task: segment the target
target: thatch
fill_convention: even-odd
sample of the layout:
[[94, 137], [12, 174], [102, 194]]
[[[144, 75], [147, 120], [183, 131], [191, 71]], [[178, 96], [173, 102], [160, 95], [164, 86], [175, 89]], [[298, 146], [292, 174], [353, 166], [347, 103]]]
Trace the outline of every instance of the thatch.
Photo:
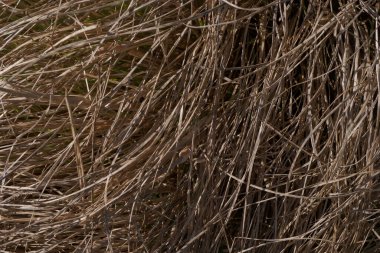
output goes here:
[[1, 252], [314, 252], [380, 252], [380, 54], [380, 3], [376, 0], [206, 0], [58, 0], [0, 0], [0, 248]]

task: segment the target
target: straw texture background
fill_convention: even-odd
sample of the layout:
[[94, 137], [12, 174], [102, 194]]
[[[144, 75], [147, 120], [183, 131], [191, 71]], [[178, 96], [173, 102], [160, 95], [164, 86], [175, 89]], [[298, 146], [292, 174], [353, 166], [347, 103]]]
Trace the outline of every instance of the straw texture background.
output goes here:
[[333, 253], [380, 252], [380, 93], [380, 34], [380, 3], [375, 0], [134, 0], [2, 0], [0, 7], [0, 251], [5, 252], [232, 252], [282, 253], [299, 252]]

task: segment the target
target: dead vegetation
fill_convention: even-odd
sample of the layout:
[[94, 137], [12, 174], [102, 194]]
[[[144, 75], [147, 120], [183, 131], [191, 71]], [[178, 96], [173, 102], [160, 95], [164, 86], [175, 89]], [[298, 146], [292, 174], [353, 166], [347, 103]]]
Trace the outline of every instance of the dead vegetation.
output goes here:
[[3, 0], [0, 4], [0, 188], [0, 252], [319, 252], [380, 252], [379, 146], [380, 142], [380, 62], [379, 58], [380, 4], [375, 0], [206, 0], [96, 0], [27, 1]]

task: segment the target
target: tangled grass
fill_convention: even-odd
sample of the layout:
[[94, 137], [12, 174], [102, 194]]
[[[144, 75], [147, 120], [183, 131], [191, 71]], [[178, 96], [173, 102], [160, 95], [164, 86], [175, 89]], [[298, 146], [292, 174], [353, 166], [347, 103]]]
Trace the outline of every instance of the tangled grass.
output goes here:
[[181, 0], [35, 0], [2, 0], [0, 4], [0, 242], [0, 252], [314, 252], [380, 252], [380, 94], [380, 62], [379, 58], [380, 6], [378, 0]]

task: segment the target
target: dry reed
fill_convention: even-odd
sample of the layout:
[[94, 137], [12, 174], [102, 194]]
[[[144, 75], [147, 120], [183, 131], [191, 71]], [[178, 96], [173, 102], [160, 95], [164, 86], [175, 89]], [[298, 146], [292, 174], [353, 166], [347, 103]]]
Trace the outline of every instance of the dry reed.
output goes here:
[[5, 252], [309, 252], [380, 252], [380, 146], [380, 41], [380, 4], [375, 0], [150, 0], [35, 0], [2, 0], [0, 6], [0, 251]]

